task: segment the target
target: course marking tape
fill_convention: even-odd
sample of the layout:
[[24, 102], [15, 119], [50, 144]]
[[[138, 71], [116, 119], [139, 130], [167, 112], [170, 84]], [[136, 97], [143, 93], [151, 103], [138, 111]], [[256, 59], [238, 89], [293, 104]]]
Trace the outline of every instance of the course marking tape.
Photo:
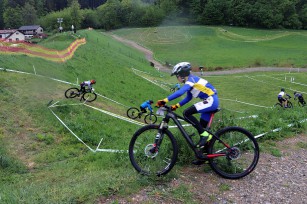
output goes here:
[[272, 107], [263, 106], [249, 103], [237, 100], [236, 98], [236, 100], [230, 99], [218, 98], [221, 100], [226, 100], [236, 102], [245, 104], [258, 107], [266, 108], [270, 108]]
[[[55, 104], [56, 104], [60, 101], [58, 101], [48, 107], [49, 109], [53, 114], [61, 123], [69, 132], [73, 135], [83, 144], [91, 151], [95, 153], [96, 152], [106, 152], [117, 153], [121, 153], [128, 152], [128, 150], [124, 150], [108, 149], [101, 149], [99, 148], [102, 142], [103, 138], [102, 137], [96, 149], [95, 150], [93, 149], [89, 146], [80, 138], [61, 120], [59, 116], [57, 116], [53, 110], [52, 111], [51, 107], [56, 107]], [[72, 104], [75, 105], [77, 104]], [[80, 105], [82, 105], [81, 103]]]

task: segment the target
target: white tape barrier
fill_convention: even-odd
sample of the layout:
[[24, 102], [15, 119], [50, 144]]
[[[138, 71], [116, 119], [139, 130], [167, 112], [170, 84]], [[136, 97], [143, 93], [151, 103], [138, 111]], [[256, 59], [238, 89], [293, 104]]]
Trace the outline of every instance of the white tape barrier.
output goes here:
[[125, 121], [141, 126], [144, 126], [145, 124], [135, 120], [133, 120], [129, 118], [115, 114], [101, 109], [91, 106], [87, 104], [83, 104], [86, 106], [92, 108], [101, 112], [107, 114], [116, 118], [118, 118]]
[[219, 98], [220, 100], [224, 100], [236, 102], [244, 104], [258, 107], [267, 108], [273, 108], [271, 107], [263, 106], [254, 104], [241, 101], [239, 101], [236, 99], [237, 100], [229, 99]]
[[[271, 85], [272, 87], [271, 83], [266, 82], [259, 80], [253, 78], [249, 76], [245, 76], [248, 78], [252, 80], [266, 84], [269, 84], [271, 88]], [[290, 88], [286, 88], [287, 90], [296, 91], [295, 89]], [[295, 83], [297, 84], [305, 86], [304, 84]], [[283, 88], [285, 87], [279, 86], [276, 87]], [[306, 92], [300, 92], [303, 93], [307, 94]], [[272, 78], [274, 77], [269, 77]], [[290, 82], [293, 83], [295, 82]], [[281, 81], [283, 81], [282, 79]]]
[[[307, 86], [307, 84], [305, 84], [294, 82], [294, 80], [292, 76], [291, 79], [290, 83], [301, 85], [303, 86]], [[264, 77], [270, 78], [281, 81], [285, 81], [284, 80], [269, 76], [264, 75]]]
[[66, 84], [77, 85], [77, 84], [72, 83], [57, 79], [49, 77], [43, 76], [44, 75], [39, 75], [35, 73], [36, 74], [20, 71], [14, 70], [2, 68], [0, 68], [0, 70], [18, 73], [25, 74], [33, 75], [46, 78], [56, 81], [61, 82]]
[[[268, 132], [263, 133], [256, 136], [254, 137], [257, 138], [258, 138], [263, 136], [269, 133], [273, 132], [277, 132], [283, 129], [281, 128], [277, 128]], [[307, 117], [306, 119], [304, 119], [298, 122], [301, 123], [302, 123], [307, 121]], [[296, 124], [291, 124], [287, 125], [287, 127], [291, 127], [295, 125]]]
[[104, 96], [100, 94], [95, 92], [97, 95], [101, 97], [111, 101], [118, 104], [123, 106], [129, 108], [129, 106], [127, 106], [114, 100]]
[[[77, 80], [77, 84], [61, 80], [53, 78], [47, 77], [42, 75], [38, 75], [35, 73], [36, 74], [25, 72], [14, 70], [2, 68], [0, 68], [0, 70], [6, 70], [6, 71], [18, 73], [25, 74], [33, 75], [46, 78], [56, 81], [67, 84], [69, 84], [73, 85], [78, 86], [78, 78]], [[130, 107], [123, 104], [111, 99], [100, 94], [96, 92], [97, 95], [101, 97], [111, 101], [118, 104], [123, 106], [126, 107]]]
[[[57, 116], [51, 108], [54, 107], [61, 106], [59, 105], [55, 105], [60, 101], [58, 101], [48, 107], [49, 109], [53, 114], [61, 123], [69, 132], [73, 135], [83, 144], [91, 151], [95, 153], [96, 152], [103, 152], [120, 153], [124, 153], [128, 152], [128, 150], [124, 150], [108, 149], [101, 149], [99, 148], [102, 142], [103, 138], [102, 137], [96, 149], [95, 150], [93, 149], [89, 146], [80, 138], [61, 120], [60, 117]], [[82, 103], [78, 104], [70, 104], [73, 105], [86, 105], [85, 104], [80, 104]]]
[[166, 85], [160, 84], [159, 84], [141, 75], [136, 72], [139, 70], [137, 70], [133, 68], [132, 67], [133, 72], [138, 76], [139, 76], [148, 81], [154, 84], [167, 91], [168, 91], [168, 87], [164, 86]]

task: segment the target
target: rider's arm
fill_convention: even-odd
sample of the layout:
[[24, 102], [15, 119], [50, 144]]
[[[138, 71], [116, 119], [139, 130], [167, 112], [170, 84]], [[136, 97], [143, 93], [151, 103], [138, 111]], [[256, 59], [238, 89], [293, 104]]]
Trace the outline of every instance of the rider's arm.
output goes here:
[[153, 112], [153, 110], [150, 104], [148, 104], [148, 109], [151, 111], [149, 112]]
[[171, 101], [181, 96], [185, 93], [191, 89], [191, 88], [192, 87], [187, 84], [185, 84], [182, 88], [170, 95], [165, 99], [164, 98], [165, 102]]
[[180, 106], [179, 107], [183, 106], [184, 105], [190, 101], [193, 97], [191, 93], [192, 92], [187, 92], [187, 94], [185, 98], [181, 101], [179, 103]]

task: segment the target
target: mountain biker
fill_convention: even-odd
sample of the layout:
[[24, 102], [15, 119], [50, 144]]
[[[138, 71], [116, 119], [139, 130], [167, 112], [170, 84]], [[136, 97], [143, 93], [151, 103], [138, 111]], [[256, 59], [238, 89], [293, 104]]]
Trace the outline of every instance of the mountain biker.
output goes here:
[[279, 94], [278, 95], [278, 100], [285, 108], [289, 107], [287, 105], [287, 98], [286, 100], [285, 96], [288, 96], [290, 100], [291, 96], [289, 94], [285, 93], [285, 89], [283, 88], [281, 88], [281, 90]]
[[298, 92], [295, 91], [294, 94], [294, 99], [295, 101], [297, 97], [299, 101], [302, 105], [306, 105], [306, 103], [304, 99], [302, 94]]
[[93, 79], [88, 81], [83, 81], [80, 85], [80, 90], [81, 92], [85, 92], [85, 87], [87, 86], [89, 90], [92, 90], [92, 85], [96, 83], [97, 82]]
[[151, 114], [153, 111], [153, 110], [151, 106], [151, 105], [153, 102], [153, 100], [148, 100], [144, 102], [140, 105], [140, 109], [142, 113], [146, 113], [148, 111], [146, 110], [147, 108], [150, 112]]
[[[196, 147], [200, 149], [205, 148], [207, 142], [208, 142], [212, 139], [212, 135], [209, 134], [205, 129], [207, 126], [210, 119], [210, 113], [218, 108], [219, 104], [219, 100], [217, 95], [217, 91], [212, 84], [211, 84], [206, 80], [197, 76], [191, 74], [191, 64], [188, 62], [181, 62], [174, 66], [172, 71], [171, 76], [175, 75], [180, 83], [184, 83], [184, 85], [178, 90], [166, 98], [162, 100], [157, 100], [157, 106], [162, 107], [168, 102], [173, 100], [181, 96], [186, 92], [186, 97], [178, 103], [171, 106], [173, 111], [180, 107], [184, 105], [194, 98], [200, 98], [202, 102], [198, 102], [191, 106], [185, 109], [183, 113], [184, 118], [192, 124], [197, 130], [200, 136], [200, 139]], [[203, 163], [203, 160], [196, 160], [191, 163], [197, 165]], [[200, 112], [200, 122], [192, 115]]]

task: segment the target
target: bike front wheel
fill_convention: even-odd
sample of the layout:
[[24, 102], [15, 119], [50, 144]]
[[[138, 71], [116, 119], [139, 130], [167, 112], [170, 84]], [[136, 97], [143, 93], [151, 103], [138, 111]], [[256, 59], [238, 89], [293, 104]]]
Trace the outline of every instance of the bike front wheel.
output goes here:
[[156, 115], [152, 114], [149, 114], [145, 116], [144, 120], [146, 124], [155, 124], [157, 120], [157, 119]]
[[97, 94], [95, 93], [89, 92], [87, 92], [82, 95], [82, 99], [88, 102], [91, 102], [97, 99]]
[[139, 117], [140, 110], [139, 112], [138, 108], [134, 107], [132, 107], [128, 109], [127, 112], [127, 116], [132, 119], [137, 119], [135, 118]]
[[217, 132], [216, 135], [221, 141], [214, 137], [211, 142], [208, 150], [208, 154], [219, 155], [208, 160], [211, 167], [216, 173], [225, 178], [232, 179], [238, 179], [246, 176], [253, 171], [257, 164], [259, 159], [259, 147], [257, 142], [253, 135], [248, 131], [243, 128], [239, 127], [227, 127]]
[[156, 137], [159, 132], [159, 125], [146, 125], [139, 129], [133, 136], [130, 142], [129, 149], [129, 155], [131, 163], [136, 170], [142, 174], [147, 175], [155, 175], [159, 176], [167, 174], [171, 170], [175, 164], [177, 159], [178, 153], [178, 148], [177, 143], [172, 133], [168, 130], [163, 130], [162, 136], [160, 134], [161, 139], [160, 144], [156, 147]]
[[65, 93], [65, 97], [68, 98], [76, 98], [74, 97], [78, 96], [79, 92], [79, 89], [77, 88], [70, 88], [66, 90]]

